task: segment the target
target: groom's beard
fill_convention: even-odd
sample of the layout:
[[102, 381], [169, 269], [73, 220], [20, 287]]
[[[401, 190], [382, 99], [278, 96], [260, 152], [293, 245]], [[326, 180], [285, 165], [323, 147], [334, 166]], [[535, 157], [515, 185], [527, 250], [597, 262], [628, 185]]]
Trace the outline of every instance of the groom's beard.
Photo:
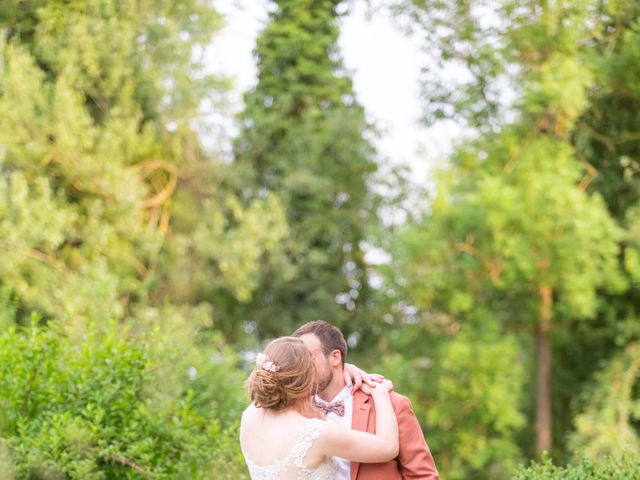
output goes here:
[[318, 393], [322, 393], [331, 383], [333, 376], [331, 372], [325, 372], [323, 376], [318, 378], [318, 382], [317, 389]]

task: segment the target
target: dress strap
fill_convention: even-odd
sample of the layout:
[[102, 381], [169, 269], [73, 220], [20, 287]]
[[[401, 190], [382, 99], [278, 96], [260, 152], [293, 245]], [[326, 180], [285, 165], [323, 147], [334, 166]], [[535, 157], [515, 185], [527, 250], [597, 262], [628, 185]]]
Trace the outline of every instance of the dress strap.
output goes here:
[[322, 430], [327, 423], [328, 422], [315, 418], [306, 420], [305, 428], [299, 440], [291, 451], [291, 459], [294, 465], [300, 468], [304, 468], [304, 460], [314, 442], [319, 436]]

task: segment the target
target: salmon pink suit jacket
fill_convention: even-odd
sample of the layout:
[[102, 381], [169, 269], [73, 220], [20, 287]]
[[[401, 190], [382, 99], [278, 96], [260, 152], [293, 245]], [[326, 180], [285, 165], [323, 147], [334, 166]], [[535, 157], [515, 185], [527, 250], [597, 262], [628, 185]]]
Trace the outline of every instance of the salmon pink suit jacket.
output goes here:
[[[397, 418], [399, 430], [399, 454], [395, 459], [384, 463], [365, 463], [351, 462], [350, 471], [350, 480], [439, 480], [439, 475], [433, 458], [425, 439], [419, 423], [413, 410], [409, 399], [395, 392], [391, 392], [391, 401]], [[371, 433], [375, 433], [375, 409], [371, 397], [358, 390], [353, 396], [352, 429]]]

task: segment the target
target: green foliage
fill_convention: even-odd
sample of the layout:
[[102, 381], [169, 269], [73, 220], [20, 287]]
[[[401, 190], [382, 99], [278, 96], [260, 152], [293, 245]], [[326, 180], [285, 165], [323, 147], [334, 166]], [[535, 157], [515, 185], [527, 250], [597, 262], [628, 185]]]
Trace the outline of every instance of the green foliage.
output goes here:
[[290, 333], [300, 322], [323, 317], [343, 326], [349, 320], [349, 329], [353, 328], [352, 320], [365, 309], [368, 296], [362, 246], [369, 225], [375, 224], [375, 196], [370, 192], [368, 182], [376, 168], [373, 149], [365, 137], [369, 131], [362, 107], [356, 103], [351, 81], [342, 66], [337, 49], [339, 0], [278, 0], [273, 3], [268, 23], [257, 39], [258, 85], [245, 96], [246, 109], [240, 116], [242, 131], [235, 144], [235, 166], [239, 175], [237, 189], [245, 199], [259, 198], [267, 192], [275, 194], [284, 204], [290, 236], [282, 244], [282, 256], [264, 264], [260, 286], [253, 301], [236, 314], [254, 321], [262, 334]]
[[[517, 395], [491, 395], [492, 389], [472, 385], [484, 378], [495, 378], [495, 383], [522, 392], [530, 377], [530, 364], [523, 358], [534, 353], [527, 342], [509, 333], [518, 330], [535, 331], [540, 307], [539, 289], [546, 284], [554, 290], [555, 333], [574, 326], [568, 320], [593, 316], [596, 310], [598, 288], [619, 288], [624, 285], [617, 268], [617, 240], [619, 232], [599, 197], [587, 194], [574, 186], [580, 177], [580, 168], [567, 146], [548, 138], [528, 139], [519, 144], [517, 132], [506, 131], [495, 139], [462, 147], [455, 159], [455, 167], [441, 176], [430, 214], [402, 231], [397, 237], [393, 275], [399, 289], [419, 310], [423, 331], [417, 338], [432, 339], [434, 334], [447, 336], [443, 356], [436, 355], [433, 380], [440, 387], [428, 400], [427, 425], [443, 434], [434, 436], [442, 464], [449, 465], [451, 478], [465, 478], [470, 475], [491, 472], [495, 479], [512, 469], [521, 449], [517, 444], [517, 434], [524, 425], [523, 416], [528, 405]], [[502, 419], [510, 419], [502, 429], [485, 427]], [[465, 403], [473, 406], [467, 416], [456, 415]], [[501, 409], [485, 411], [482, 405], [499, 405]], [[465, 362], [463, 352], [475, 352]], [[478, 332], [495, 332], [488, 338]], [[405, 357], [417, 352], [404, 349]], [[470, 384], [460, 380], [460, 374], [469, 379]]]
[[[0, 480], [31, 478], [247, 478], [237, 439], [238, 419], [246, 401], [237, 364], [238, 352], [265, 335], [288, 333], [301, 322], [320, 317], [336, 323], [355, 341], [360, 358], [380, 358], [369, 340], [375, 338], [383, 357], [377, 365], [412, 400], [444, 478], [508, 478], [532, 451], [533, 334], [548, 326], [553, 354], [554, 457], [562, 459], [617, 453], [621, 444], [638, 454], [638, 358], [640, 279], [639, 115], [640, 8], [635, 1], [399, 0], [434, 58], [425, 69], [425, 122], [452, 118], [469, 127], [471, 141], [462, 138], [438, 180], [427, 206], [401, 229], [379, 233], [394, 262], [384, 269], [389, 312], [383, 316], [369, 286], [363, 244], [377, 224], [378, 199], [370, 188], [377, 167], [369, 128], [338, 53], [339, 20], [345, 5], [337, 0], [275, 0], [256, 46], [259, 82], [247, 96], [233, 162], [225, 165], [203, 149], [198, 138], [203, 101], [224, 97], [226, 81], [206, 74], [201, 56], [221, 21], [210, 2], [156, 0], [0, 1], [0, 459]], [[519, 478], [636, 478], [636, 466], [627, 458], [557, 467], [548, 462], [518, 471]], [[32, 310], [42, 313], [41, 326], [28, 326]]]
[[13, 480], [13, 476], [11, 472], [12, 468], [8, 455], [6, 446], [4, 440], [0, 439], [0, 480]]
[[637, 478], [640, 474], [640, 466], [635, 458], [631, 455], [625, 455], [616, 457], [609, 457], [599, 460], [595, 460], [583, 459], [578, 463], [564, 467], [554, 465], [548, 457], [541, 464], [533, 463], [528, 467], [522, 467], [513, 478], [516, 480], [609, 480], [613, 479], [620, 480], [631, 480]]
[[[4, 8], [0, 17], [7, 39], [0, 44], [0, 235], [0, 280], [18, 304], [17, 321], [24, 320], [25, 312], [36, 310], [81, 331], [83, 322], [128, 318], [136, 308], [159, 307], [170, 301], [178, 305], [221, 304], [248, 300], [257, 286], [261, 261], [275, 251], [287, 233], [282, 204], [272, 195], [241, 204], [235, 194], [223, 185], [231, 170], [203, 151], [196, 134], [203, 97], [225, 90], [224, 82], [205, 73], [197, 52], [207, 45], [220, 23], [216, 10], [202, 2], [143, 2], [104, 0], [67, 4], [52, 0]], [[231, 321], [221, 307], [215, 318], [220, 329]]]
[[[592, 377], [594, 363], [616, 352], [615, 342], [623, 344], [638, 335], [634, 273], [637, 269], [636, 238], [629, 230], [636, 223], [633, 209], [623, 218], [615, 213], [616, 205], [635, 198], [636, 120], [634, 89], [624, 78], [637, 67], [634, 58], [638, 11], [635, 2], [478, 1], [391, 2], [410, 17], [412, 27], [425, 36], [425, 45], [435, 58], [425, 70], [425, 120], [430, 123], [450, 117], [471, 127], [473, 134], [458, 143], [448, 168], [439, 174], [429, 208], [399, 234], [391, 248], [395, 260], [386, 276], [403, 301], [396, 309], [397, 324], [392, 327], [402, 338], [406, 323], [416, 323], [415, 342], [439, 343], [433, 336], [447, 335], [444, 345], [464, 341], [471, 350], [483, 342], [479, 334], [461, 335], [471, 324], [514, 337], [512, 363], [522, 375], [512, 387], [531, 389], [533, 382], [532, 343], [528, 332], [544, 337], [548, 327], [553, 353], [553, 406], [558, 418], [555, 422], [555, 454], [566, 455], [564, 439], [572, 426], [576, 393]], [[478, 472], [468, 459], [454, 475], [498, 478], [513, 467], [505, 454], [496, 461], [505, 468], [500, 474], [487, 468]], [[523, 423], [504, 437], [510, 447], [527, 455], [533, 450]], [[533, 405], [514, 396], [506, 411], [530, 416]], [[438, 375], [441, 348], [434, 348], [432, 374]], [[435, 396], [427, 396], [429, 412], [443, 410]], [[445, 462], [461, 458], [455, 448], [445, 455]], [[417, 354], [415, 349], [401, 350], [408, 363]], [[598, 134], [610, 130], [617, 140]], [[455, 430], [447, 430], [447, 437], [456, 438]], [[620, 251], [625, 250], [623, 265], [620, 261]], [[461, 74], [451, 79], [451, 69]]]
[[[180, 347], [171, 352], [164, 345], [167, 340], [149, 334], [139, 337], [114, 327], [91, 329], [82, 340], [69, 338], [56, 323], [43, 327], [13, 328], [0, 337], [0, 412], [0, 437], [5, 439], [15, 478], [52, 478], [89, 479], [130, 478], [211, 478], [212, 469], [223, 462], [242, 479], [243, 464], [237, 450], [237, 426], [217, 419], [217, 408], [208, 409], [207, 415], [198, 413], [197, 404], [213, 406], [209, 393], [191, 381], [180, 357]], [[234, 367], [225, 355], [195, 365], [210, 389], [224, 387], [229, 394], [235, 391], [230, 377]], [[165, 373], [169, 369], [173, 374], [171, 386], [167, 386]], [[227, 370], [226, 377], [217, 378], [216, 372]], [[176, 334], [171, 340], [174, 344], [184, 339]], [[236, 387], [242, 374], [235, 370]], [[217, 343], [208, 342], [209, 353]], [[227, 412], [231, 416], [237, 418], [237, 412]]]
[[607, 455], [614, 455], [623, 450], [634, 455], [640, 455], [640, 437], [635, 426], [640, 418], [640, 399], [638, 395], [638, 382], [640, 378], [640, 343], [630, 343], [625, 347], [624, 351], [614, 356], [606, 367], [597, 372], [592, 385], [585, 395], [584, 406], [574, 420], [576, 429], [571, 435], [570, 440], [571, 451], [577, 456], [583, 456], [593, 459], [597, 459]]
[[[617, 240], [621, 234], [598, 196], [591, 196], [574, 187], [580, 178], [580, 165], [565, 144], [548, 138], [518, 140], [518, 132], [506, 131], [495, 139], [464, 147], [455, 158], [460, 167], [442, 176], [433, 204], [433, 212], [419, 224], [403, 233], [400, 239], [406, 246], [401, 254], [411, 263], [422, 266], [416, 271], [412, 265], [406, 272], [399, 272], [407, 282], [406, 290], [415, 298], [423, 298], [425, 289], [438, 294], [438, 304], [451, 313], [463, 313], [479, 306], [474, 301], [484, 302], [491, 289], [507, 293], [513, 298], [524, 295], [536, 296], [539, 286], [548, 285], [558, 290], [557, 309], [571, 317], [593, 316], [596, 306], [596, 288], [602, 285], [618, 290], [624, 286], [622, 279], [617, 279]], [[486, 161], [477, 160], [478, 156], [488, 156]], [[529, 314], [535, 319], [538, 315], [533, 311]], [[414, 297], [413, 288], [420, 290]]]
[[[2, 230], [2, 279], [13, 289], [27, 309], [35, 308], [69, 323], [83, 317], [96, 320], [122, 317], [125, 312], [120, 299], [126, 295], [141, 295], [140, 286], [149, 265], [160, 247], [162, 238], [149, 222], [143, 205], [153, 193], [148, 171], [140, 173], [140, 168], [159, 156], [168, 157], [162, 144], [160, 124], [146, 120], [152, 112], [145, 112], [136, 87], [150, 80], [153, 72], [140, 72], [137, 78], [132, 70], [147, 63], [152, 71], [173, 66], [171, 60], [155, 58], [141, 49], [140, 36], [150, 35], [151, 19], [139, 10], [121, 10], [115, 2], [92, 2], [85, 8], [62, 9], [59, 2], [43, 2], [31, 12], [39, 26], [27, 35], [18, 28], [10, 31], [8, 44], [2, 44], [2, 66], [0, 70], [0, 141], [3, 146], [0, 163], [4, 173], [1, 186], [0, 223]], [[112, 42], [114, 28], [119, 31], [118, 42]], [[157, 103], [166, 91], [155, 92]], [[187, 74], [193, 70], [181, 60]], [[13, 25], [14, 18], [5, 18], [7, 24]]]
[[17, 301], [7, 287], [0, 287], [0, 332], [2, 332], [15, 324], [18, 308]]
[[[281, 242], [289, 236], [283, 204], [272, 193], [263, 199], [256, 199], [243, 206], [236, 196], [221, 189], [200, 200], [187, 198], [194, 192], [178, 192], [173, 242], [162, 252], [159, 260], [162, 280], [160, 292], [169, 300], [177, 303], [198, 304], [205, 302], [215, 307], [214, 320], [218, 329], [223, 331], [232, 340], [240, 327], [237, 317], [225, 309], [226, 305], [241, 305], [249, 301], [260, 284], [262, 262], [269, 258], [278, 256], [281, 249]], [[194, 211], [186, 210], [201, 201], [202, 209]]]
[[635, 342], [640, 338], [639, 305], [640, 293], [638, 278], [639, 227], [638, 214], [640, 203], [638, 177], [638, 159], [640, 155], [640, 143], [638, 135], [640, 123], [637, 113], [640, 106], [640, 92], [634, 79], [638, 73], [638, 57], [640, 50], [640, 9], [637, 2], [617, 1], [603, 3], [595, 48], [584, 52], [585, 64], [589, 65], [594, 75], [594, 82], [589, 107], [581, 117], [574, 134], [574, 143], [581, 156], [593, 166], [594, 178], [589, 187], [602, 195], [612, 216], [625, 228], [620, 244], [620, 259], [630, 287], [624, 295], [608, 296], [603, 299], [599, 322], [616, 325], [609, 334], [609, 356], [616, 355], [627, 342]]
[[486, 471], [491, 472], [494, 478], [504, 477], [518, 461], [520, 454], [513, 435], [524, 425], [525, 417], [518, 408], [522, 403], [523, 381], [524, 375], [519, 360], [518, 342], [512, 337], [469, 330], [464, 331], [446, 345], [441, 357], [436, 359], [439, 365], [435, 384], [433, 407], [426, 409], [426, 424], [435, 426], [435, 430], [432, 436], [433, 446], [440, 454], [442, 468], [449, 479], [468, 478], [469, 473], [479, 475]]
[[[272, 194], [243, 203], [227, 184], [234, 171], [201, 148], [197, 135], [203, 98], [224, 94], [226, 83], [205, 73], [200, 53], [221, 24], [217, 12], [206, 2], [92, 0], [88, 2], [41, 1], [37, 2], [4, 2], [0, 8], [0, 226], [0, 329], [2, 344], [0, 462], [11, 463], [15, 478], [210, 478], [212, 470], [228, 472], [228, 478], [247, 477], [237, 442], [237, 420], [246, 401], [234, 353], [212, 329], [240, 323], [235, 317], [225, 317], [225, 305], [247, 301], [257, 286], [261, 264], [288, 234], [282, 203]], [[32, 309], [60, 321], [49, 328], [23, 328]]]
[[[239, 445], [239, 422], [234, 425], [219, 432], [214, 432], [215, 440], [213, 444], [206, 447], [216, 454], [206, 472], [216, 472], [214, 478], [222, 480], [249, 480], [246, 464]], [[211, 474], [207, 473], [203, 478], [212, 478]]]
[[462, 327], [458, 321], [441, 317], [436, 321], [447, 323], [446, 332], [431, 330], [427, 341], [421, 328], [406, 326], [388, 348], [388, 353], [376, 369], [393, 380], [396, 390], [410, 397], [440, 471], [446, 479], [459, 479], [487, 475], [494, 479], [506, 478], [522, 458], [516, 442], [517, 435], [526, 419], [521, 410], [524, 399], [524, 375], [521, 357], [521, 342], [512, 334], [505, 335], [495, 330], [490, 319]]

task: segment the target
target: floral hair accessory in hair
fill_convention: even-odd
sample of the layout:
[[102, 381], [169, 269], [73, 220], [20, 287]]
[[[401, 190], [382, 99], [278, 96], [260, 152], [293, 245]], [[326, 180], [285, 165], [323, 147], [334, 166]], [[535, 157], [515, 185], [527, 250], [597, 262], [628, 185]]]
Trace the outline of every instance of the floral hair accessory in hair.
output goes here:
[[267, 371], [274, 373], [280, 370], [280, 367], [275, 364], [267, 355], [263, 353], [259, 353], [256, 357], [256, 365], [261, 368]]

